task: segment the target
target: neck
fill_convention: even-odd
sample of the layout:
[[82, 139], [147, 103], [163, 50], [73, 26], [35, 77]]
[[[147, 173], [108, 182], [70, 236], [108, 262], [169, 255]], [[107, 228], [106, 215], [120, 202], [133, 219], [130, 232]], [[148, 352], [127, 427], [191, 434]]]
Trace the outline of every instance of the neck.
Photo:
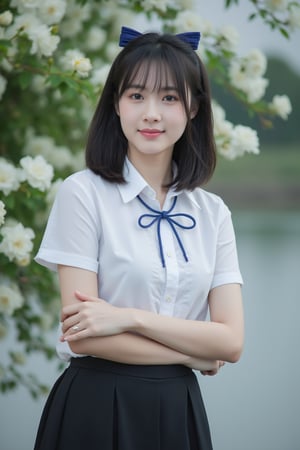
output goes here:
[[136, 155], [133, 157], [129, 153], [128, 157], [131, 162], [140, 173], [150, 186], [155, 190], [157, 198], [161, 205], [161, 207], [164, 202], [165, 197], [168, 189], [164, 186], [172, 181], [172, 162], [171, 157], [164, 155], [155, 155], [155, 157], [152, 155]]

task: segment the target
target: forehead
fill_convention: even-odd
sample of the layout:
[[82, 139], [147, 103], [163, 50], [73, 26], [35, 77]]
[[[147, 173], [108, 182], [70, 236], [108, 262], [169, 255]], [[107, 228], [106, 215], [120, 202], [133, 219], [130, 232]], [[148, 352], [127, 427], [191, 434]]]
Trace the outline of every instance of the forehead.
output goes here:
[[159, 90], [167, 87], [178, 88], [175, 78], [172, 74], [171, 70], [167, 64], [160, 61], [155, 61], [147, 60], [136, 64], [130, 74], [128, 71], [128, 76], [123, 78], [123, 89], [126, 89], [132, 85], [139, 86], [143, 88], [147, 87], [150, 91]]

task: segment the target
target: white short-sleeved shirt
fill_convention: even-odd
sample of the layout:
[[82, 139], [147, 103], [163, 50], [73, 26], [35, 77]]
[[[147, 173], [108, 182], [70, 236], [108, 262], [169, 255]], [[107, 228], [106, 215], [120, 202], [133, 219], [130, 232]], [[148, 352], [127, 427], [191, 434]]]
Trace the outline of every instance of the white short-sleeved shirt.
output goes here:
[[[242, 284], [230, 211], [219, 197], [200, 188], [196, 188], [193, 192], [183, 191], [177, 193], [170, 188], [162, 210], [169, 210], [177, 194], [177, 202], [171, 214], [184, 213], [195, 218], [196, 224], [191, 230], [175, 227], [188, 258], [186, 262], [171, 225], [165, 220], [161, 220], [161, 239], [165, 263], [163, 268], [159, 248], [156, 222], [148, 228], [142, 228], [138, 222], [140, 216], [151, 212], [138, 200], [137, 194], [151, 207], [156, 210], [161, 210], [154, 191], [127, 158], [123, 169], [127, 184], [113, 184], [103, 179], [88, 169], [73, 174], [62, 183], [54, 203], [40, 248], [35, 260], [39, 263], [55, 271], [58, 264], [73, 266], [97, 273], [99, 284], [99, 297], [116, 306], [140, 308], [164, 315], [194, 320], [206, 320], [208, 308], [208, 294], [211, 289], [223, 284], [236, 283]], [[57, 348], [60, 358], [67, 359], [73, 354], [67, 343], [59, 342]], [[185, 219], [177, 219], [183, 223]]]

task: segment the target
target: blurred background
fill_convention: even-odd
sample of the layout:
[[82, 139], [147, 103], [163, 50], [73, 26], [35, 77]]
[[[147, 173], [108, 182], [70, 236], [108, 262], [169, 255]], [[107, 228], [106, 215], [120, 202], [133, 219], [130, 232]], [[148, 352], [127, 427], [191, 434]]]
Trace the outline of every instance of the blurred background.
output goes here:
[[[263, 50], [268, 56], [268, 67], [266, 76], [270, 81], [266, 97], [271, 99], [274, 94], [287, 94], [291, 99], [293, 112], [287, 121], [275, 121], [273, 130], [265, 130], [258, 121], [249, 118], [230, 96], [218, 91], [218, 86], [212, 85], [213, 92], [225, 109], [229, 120], [256, 128], [261, 142], [261, 155], [246, 155], [231, 162], [220, 157], [215, 175], [207, 189], [221, 195], [231, 210], [236, 233], [241, 269], [244, 280], [243, 292], [245, 309], [246, 331], [245, 349], [241, 361], [235, 365], [227, 364], [216, 377], [198, 377], [209, 417], [215, 450], [300, 450], [300, 391], [299, 387], [300, 373], [299, 347], [300, 339], [299, 319], [300, 315], [299, 277], [300, 273], [300, 125], [299, 100], [300, 63], [298, 48], [300, 43], [299, 32], [294, 33], [289, 40], [269, 30], [260, 21], [248, 22], [249, 7], [247, 1], [225, 12], [221, 0], [210, 2], [198, 1], [199, 13], [216, 24], [230, 24], [239, 29], [241, 52], [256, 48]], [[25, 388], [20, 388], [0, 397], [0, 450], [31, 450], [45, 397], [33, 400]], [[46, 363], [37, 357], [31, 357], [28, 363], [46, 383], [52, 384], [57, 376], [56, 362]], [[55, 346], [55, 336], [50, 334], [49, 338]]]

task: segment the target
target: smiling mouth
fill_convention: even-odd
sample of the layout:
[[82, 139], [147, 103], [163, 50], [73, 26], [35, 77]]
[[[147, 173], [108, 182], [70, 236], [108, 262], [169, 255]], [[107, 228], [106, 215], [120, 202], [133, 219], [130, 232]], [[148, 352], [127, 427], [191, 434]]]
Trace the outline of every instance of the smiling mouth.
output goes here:
[[164, 133], [164, 131], [156, 129], [141, 129], [137, 131], [145, 137], [152, 138], [153, 138], [157, 137]]

